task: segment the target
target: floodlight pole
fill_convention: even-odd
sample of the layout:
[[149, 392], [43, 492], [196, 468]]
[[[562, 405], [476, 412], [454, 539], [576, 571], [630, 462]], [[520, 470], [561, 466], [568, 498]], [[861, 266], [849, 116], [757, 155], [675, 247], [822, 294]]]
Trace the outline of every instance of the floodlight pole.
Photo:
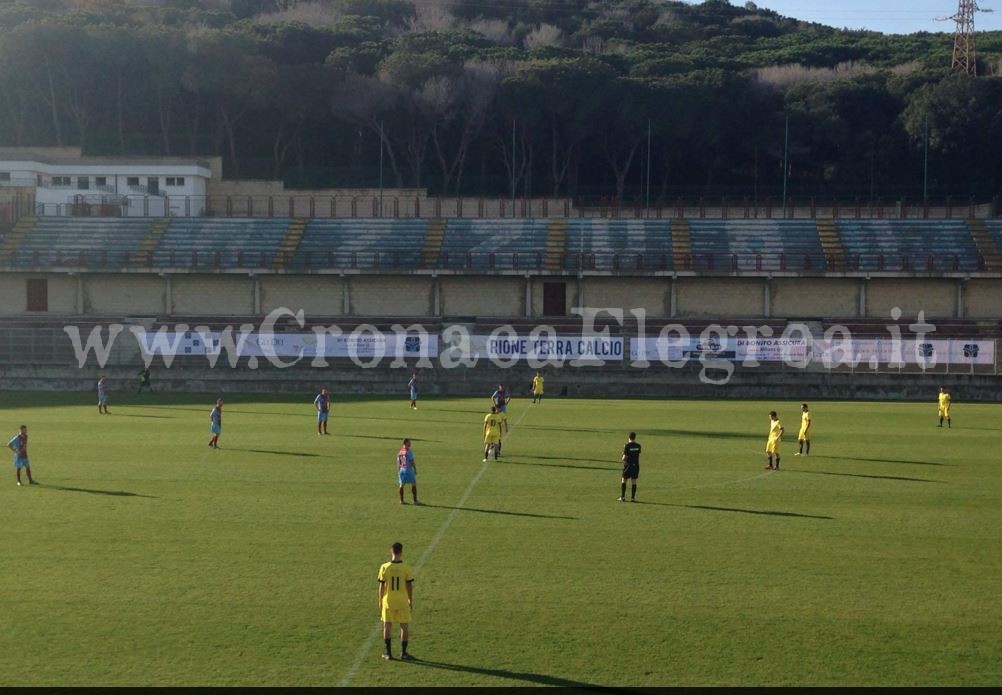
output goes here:
[[383, 128], [383, 122], [380, 120], [380, 149], [379, 172], [379, 217], [383, 217], [383, 178], [384, 156], [384, 148], [383, 139], [384, 135]]
[[925, 112], [924, 134], [924, 161], [923, 184], [923, 203], [927, 205], [928, 199], [928, 164], [929, 142], [929, 134], [928, 111]]
[[651, 120], [648, 118], [647, 141], [647, 155], [646, 178], [645, 212], [645, 218], [650, 218], [650, 185], [651, 163], [651, 145], [652, 131]]
[[789, 116], [788, 112], [785, 116], [785, 129], [784, 148], [783, 171], [783, 194], [782, 198], [783, 212], [784, 219], [786, 217], [787, 197], [788, 160], [789, 130]]
[[512, 133], [512, 153], [511, 162], [512, 190], [511, 194], [512, 204], [512, 217], [516, 217], [516, 185], [517, 185], [515, 164], [516, 154], [516, 120], [513, 116]]

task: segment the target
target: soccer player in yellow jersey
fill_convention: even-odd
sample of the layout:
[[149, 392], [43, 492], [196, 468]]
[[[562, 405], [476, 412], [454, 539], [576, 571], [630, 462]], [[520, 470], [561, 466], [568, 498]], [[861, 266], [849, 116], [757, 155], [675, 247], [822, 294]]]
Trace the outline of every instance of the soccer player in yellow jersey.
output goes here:
[[498, 452], [500, 447], [502, 422], [497, 412], [497, 407], [492, 407], [490, 413], [485, 416], [484, 421], [483, 433], [485, 446], [483, 462], [487, 462], [490, 452], [493, 451], [495, 460], [497, 460]]
[[[768, 464], [766, 468], [770, 470], [779, 470], [780, 466], [780, 452], [779, 448], [784, 429], [779, 420], [776, 411], [770, 411], [770, 427], [768, 440], [766, 448], [766, 452], [768, 459]], [[775, 457], [775, 467], [773, 464], [773, 457]]]
[[948, 391], [943, 387], [941, 387], [938, 398], [939, 427], [943, 426], [944, 417], [945, 418], [948, 428], [952, 428], [952, 424], [950, 416], [951, 397]]
[[383, 626], [383, 637], [386, 651], [381, 657], [386, 660], [392, 660], [391, 637], [393, 623], [400, 623], [401, 645], [401, 659], [408, 660], [415, 658], [408, 653], [409, 627], [413, 605], [413, 589], [414, 575], [412, 567], [402, 560], [403, 545], [397, 541], [391, 547], [391, 560], [381, 565], [378, 574], [378, 605]]
[[799, 456], [805, 453], [804, 449], [806, 443], [806, 455], [810, 454], [811, 438], [812, 418], [809, 409], [808, 404], [802, 403], [802, 421], [800, 430], [798, 436], [799, 448], [799, 452], [794, 455]]
[[532, 387], [533, 403], [541, 402], [544, 394], [544, 378], [541, 372], [537, 372], [532, 381]]
[[508, 434], [509, 428], [507, 416], [506, 412], [500, 411], [496, 414], [500, 421], [500, 433], [499, 440], [495, 448], [495, 461], [499, 458], [502, 448], [504, 435]]

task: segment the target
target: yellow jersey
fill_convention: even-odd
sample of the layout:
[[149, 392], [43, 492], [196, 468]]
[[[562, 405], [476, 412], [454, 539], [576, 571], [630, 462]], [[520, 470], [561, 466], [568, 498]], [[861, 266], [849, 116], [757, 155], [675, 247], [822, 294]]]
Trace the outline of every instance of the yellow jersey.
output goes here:
[[498, 437], [501, 433], [501, 426], [502, 420], [499, 413], [488, 413], [484, 419], [486, 437]]
[[940, 393], [938, 397], [939, 403], [939, 408], [948, 408], [951, 402], [951, 397], [949, 393]]
[[780, 437], [780, 433], [782, 429], [782, 426], [779, 420], [776, 420], [771, 422], [769, 434], [769, 441], [774, 442], [779, 441]]
[[389, 561], [380, 566], [377, 580], [384, 585], [383, 607], [392, 610], [398, 610], [408, 607], [407, 584], [412, 583], [414, 579], [413, 571], [410, 565], [401, 561]]
[[532, 390], [535, 395], [539, 395], [543, 394], [544, 390], [544, 378], [541, 376], [535, 376], [532, 381]]

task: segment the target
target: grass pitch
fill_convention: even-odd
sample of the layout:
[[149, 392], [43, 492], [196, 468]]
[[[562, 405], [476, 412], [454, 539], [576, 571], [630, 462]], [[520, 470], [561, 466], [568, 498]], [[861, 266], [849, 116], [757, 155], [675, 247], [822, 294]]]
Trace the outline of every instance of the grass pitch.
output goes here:
[[[1002, 678], [1002, 465], [1002, 407], [956, 404], [953, 430], [937, 429], [935, 393], [928, 403], [812, 403], [816, 430], [811, 457], [794, 457], [800, 403], [721, 401], [512, 400], [510, 422], [515, 426], [500, 462], [481, 464], [480, 433], [487, 399], [422, 399], [416, 412], [404, 400], [335, 400], [330, 437], [317, 437], [310, 393], [299, 398], [228, 396], [220, 451], [207, 448], [210, 397], [111, 394], [110, 415], [102, 417], [84, 394], [0, 395], [0, 430], [5, 443], [21, 423], [29, 424], [31, 465], [42, 486], [17, 488], [9, 461], [0, 486], [0, 522], [5, 532], [0, 599], [3, 685], [924, 685], [996, 685]], [[375, 572], [396, 539], [417, 569], [411, 664], [379, 660]], [[644, 447], [638, 504], [619, 504], [619, 453], [631, 428]], [[422, 507], [397, 504], [394, 455], [403, 436], [413, 439]], [[787, 428], [782, 472], [763, 471], [767, 412], [775, 407]]]

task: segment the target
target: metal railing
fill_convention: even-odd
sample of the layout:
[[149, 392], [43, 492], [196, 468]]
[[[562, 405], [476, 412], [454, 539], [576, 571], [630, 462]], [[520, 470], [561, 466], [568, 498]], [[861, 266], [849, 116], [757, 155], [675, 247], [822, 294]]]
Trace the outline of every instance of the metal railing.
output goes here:
[[[657, 201], [649, 206], [636, 202], [618, 202], [612, 199], [486, 198], [410, 196], [348, 195], [321, 196], [290, 193], [281, 195], [169, 195], [162, 191], [155, 195], [126, 195], [121, 203], [120, 216], [179, 216], [321, 218], [461, 218], [521, 219], [550, 218], [634, 219], [762, 219], [766, 220], [799, 219], [941, 219], [996, 218], [1002, 216], [999, 199], [980, 203], [973, 199], [961, 200], [950, 198], [935, 202], [885, 201], [819, 201], [815, 199], [750, 201], [733, 199]], [[71, 216], [80, 212], [71, 203], [37, 203], [36, 214], [44, 216]]]
[[[282, 266], [293, 270], [364, 269], [405, 271], [422, 269], [463, 270], [484, 272], [514, 270], [595, 271], [630, 274], [642, 274], [673, 271], [716, 274], [772, 272], [811, 273], [852, 272], [908, 274], [986, 272], [986, 262], [983, 257], [935, 254], [848, 254], [842, 258], [809, 253], [697, 253], [678, 255], [666, 252], [644, 253], [566, 253], [551, 257], [543, 251], [507, 252], [441, 252], [432, 263], [424, 265], [420, 247], [368, 251], [300, 250], [291, 258], [282, 258]], [[136, 267], [135, 258], [146, 258], [148, 262], [139, 265], [191, 269], [256, 269], [269, 267], [275, 258], [281, 256], [277, 248], [264, 250], [162, 250], [135, 257], [139, 250], [19, 250], [7, 265], [13, 268], [51, 269]], [[556, 260], [555, 265], [548, 265], [547, 260]]]

